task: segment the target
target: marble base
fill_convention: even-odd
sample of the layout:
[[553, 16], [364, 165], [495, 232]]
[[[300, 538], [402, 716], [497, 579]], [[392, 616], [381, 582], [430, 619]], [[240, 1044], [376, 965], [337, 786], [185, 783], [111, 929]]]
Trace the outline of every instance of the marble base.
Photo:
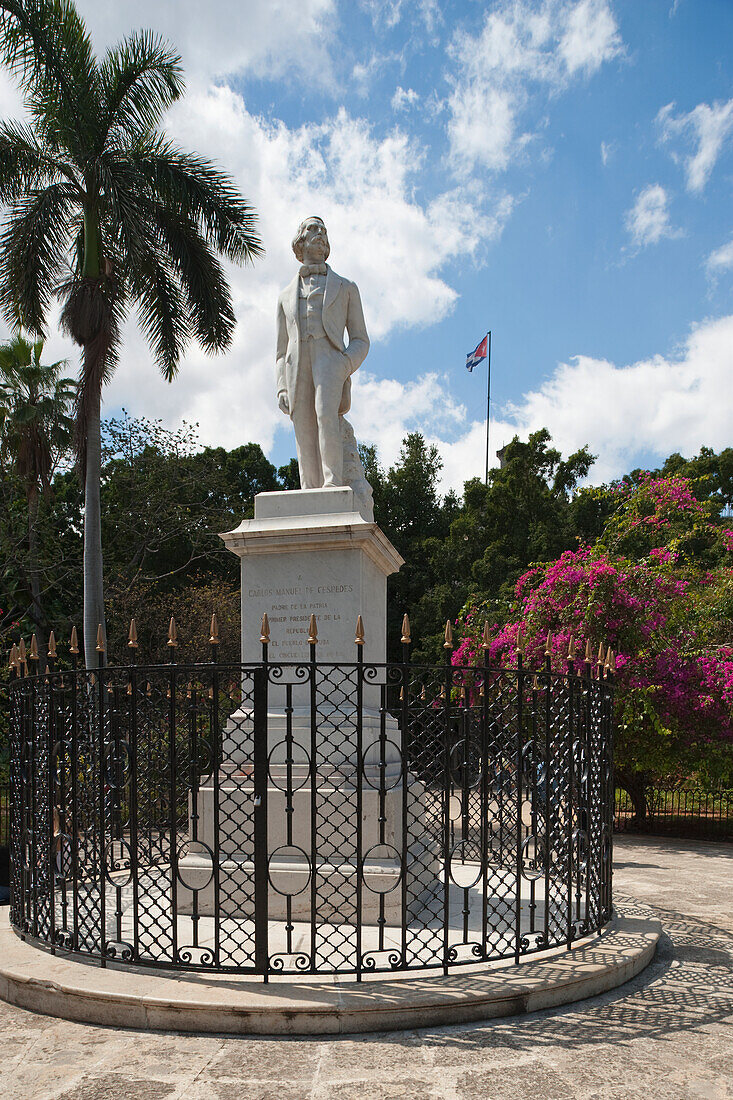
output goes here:
[[[384, 662], [386, 649], [386, 579], [405, 562], [376, 524], [365, 520], [355, 505], [353, 490], [347, 487], [257, 494], [254, 503], [254, 519], [244, 520], [236, 530], [220, 535], [227, 548], [241, 558], [242, 661], [254, 662], [261, 660], [260, 623], [265, 612], [270, 622], [270, 659], [279, 662], [309, 660], [308, 630], [311, 613], [317, 620], [319, 662], [355, 662], [354, 634], [358, 615], [362, 615], [365, 631], [364, 657], [366, 661]], [[303, 689], [296, 686], [298, 698], [308, 705]]]
[[[315, 918], [342, 922], [355, 921], [358, 805], [356, 768], [357, 708], [355, 629], [360, 615], [364, 626], [363, 658], [367, 664], [384, 664], [386, 651], [386, 580], [404, 561], [375, 523], [363, 517], [350, 487], [257, 494], [253, 518], [221, 536], [228, 549], [241, 558], [242, 662], [255, 663], [262, 661], [261, 620], [266, 612], [270, 627], [268, 658], [274, 664], [310, 661], [309, 622], [315, 615], [317, 636], [315, 681], [307, 681], [293, 669], [281, 669], [268, 682], [267, 746], [268, 774], [266, 840], [269, 864], [269, 916], [274, 919], [286, 916], [286, 895], [299, 919], [311, 920], [313, 873], [316, 881]], [[362, 854], [371, 849], [368, 877], [373, 889], [362, 890], [361, 918], [366, 924], [378, 920], [382, 895], [389, 923], [402, 921], [399, 854], [402, 830], [402, 776], [397, 722], [380, 714], [383, 668], [362, 685], [361, 722], [364, 769], [361, 798]], [[246, 704], [228, 718], [222, 740], [218, 826], [220, 912], [246, 918], [254, 912], [254, 836], [263, 811], [255, 806], [253, 787], [254, 714]], [[179, 908], [190, 913], [196, 896], [199, 914], [214, 911], [213, 861], [215, 826], [213, 783], [209, 782], [198, 791], [196, 828], [179, 863]], [[380, 781], [386, 785], [384, 843], [379, 849]], [[311, 690], [315, 684], [316, 730], [312, 729]], [[292, 812], [288, 815], [285, 788], [292, 790]], [[313, 837], [311, 817], [315, 800], [317, 822]], [[426, 860], [424, 850], [407, 855]]]
[[[267, 792], [268, 914], [271, 920], [287, 918], [287, 895], [291, 896], [291, 918], [310, 922], [312, 915], [311, 870], [315, 863], [317, 921], [356, 923], [357, 790], [353, 778], [343, 774], [323, 779], [316, 789], [317, 825], [315, 861], [312, 854], [311, 831], [312, 792], [307, 769], [291, 766], [292, 842], [288, 843], [287, 806], [276, 768]], [[400, 852], [402, 844], [402, 782], [399, 771], [385, 779], [384, 808], [384, 843], [379, 838], [380, 768], [366, 768], [361, 794], [363, 881], [360, 911], [363, 924], [374, 924], [383, 915], [390, 926], [403, 923]], [[222, 775], [219, 787], [219, 876], [225, 887], [219, 891], [219, 912], [240, 919], [254, 914], [254, 849], [255, 811], [252, 779], [241, 775]], [[182, 914], [191, 914], [195, 894], [198, 914], [213, 916], [214, 786], [210, 784], [199, 789], [197, 803], [199, 842], [191, 841], [179, 860], [178, 908]], [[432, 871], [434, 884], [427, 891], [441, 892], [440, 861], [421, 839], [413, 836], [406, 855], [406, 865], [419, 865], [422, 873]], [[418, 780], [408, 778], [411, 805], [423, 789]], [[280, 776], [285, 786], [285, 765]], [[384, 896], [384, 913], [379, 901]]]

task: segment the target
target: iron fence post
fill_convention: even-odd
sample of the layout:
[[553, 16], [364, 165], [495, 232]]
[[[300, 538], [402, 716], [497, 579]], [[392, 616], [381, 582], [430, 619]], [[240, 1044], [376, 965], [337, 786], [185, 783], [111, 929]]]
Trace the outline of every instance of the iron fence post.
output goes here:
[[255, 967], [267, 982], [269, 969], [268, 856], [268, 791], [267, 787], [268, 753], [267, 739], [268, 675], [265, 651], [263, 665], [254, 670], [253, 702], [254, 712], [254, 774], [253, 778], [254, 810], [255, 943]]

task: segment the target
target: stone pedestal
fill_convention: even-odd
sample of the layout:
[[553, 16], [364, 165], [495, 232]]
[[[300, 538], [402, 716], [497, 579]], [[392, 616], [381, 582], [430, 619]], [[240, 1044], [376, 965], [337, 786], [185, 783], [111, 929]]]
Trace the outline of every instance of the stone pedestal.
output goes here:
[[274, 661], [308, 661], [308, 623], [314, 613], [318, 627], [318, 662], [355, 660], [354, 633], [358, 614], [362, 614], [365, 630], [365, 660], [383, 662], [386, 656], [386, 577], [400, 569], [404, 561], [375, 523], [366, 521], [356, 507], [352, 489], [340, 487], [257, 494], [254, 519], [243, 521], [237, 529], [221, 536], [227, 548], [241, 558], [242, 662], [260, 661], [260, 621], [266, 611], [271, 627], [270, 657]]
[[[221, 536], [227, 547], [241, 558], [241, 653], [243, 663], [261, 661], [260, 624], [266, 612], [270, 625], [269, 659], [274, 663], [309, 661], [310, 653], [308, 641], [310, 617], [315, 614], [318, 634], [317, 659], [320, 666], [356, 661], [355, 628], [361, 614], [365, 631], [364, 662], [384, 663], [386, 655], [386, 577], [400, 569], [403, 559], [374, 522], [366, 521], [356, 507], [353, 490], [345, 487], [257, 494], [254, 520], [244, 520], [237, 529]], [[292, 726], [298, 742], [310, 737], [310, 688], [293, 672], [284, 672], [278, 684], [270, 683], [268, 713], [268, 750], [271, 766], [285, 761], [285, 683], [292, 686]], [[318, 703], [319, 722], [324, 731], [329, 724], [344, 731], [346, 759], [353, 761], [354, 694], [339, 690], [339, 675], [333, 672], [333, 691], [324, 692]], [[379, 736], [380, 674], [364, 685], [362, 718], [364, 751]], [[233, 714], [224, 736], [223, 757], [236, 766], [241, 760], [238, 754], [239, 729], [246, 723], [246, 710]], [[395, 760], [394, 745], [389, 745], [389, 759]]]
[[[355, 677], [334, 666], [356, 662], [355, 627], [361, 614], [365, 634], [364, 663], [384, 664], [386, 653], [386, 577], [400, 568], [404, 561], [374, 522], [367, 521], [356, 508], [353, 491], [347, 487], [259, 494], [255, 499], [255, 516], [221, 538], [241, 560], [242, 663], [261, 662], [260, 623], [265, 612], [270, 624], [269, 658], [274, 664], [309, 661], [309, 620], [314, 614], [317, 625], [317, 730], [314, 736], [311, 719], [311, 688], [292, 668], [268, 684], [267, 746], [268, 750], [267, 841], [270, 877], [269, 904], [271, 920], [285, 917], [287, 895], [291, 895], [292, 916], [311, 918], [310, 875], [314, 873], [328, 896], [328, 878], [338, 879], [343, 894], [355, 878], [357, 802]], [[363, 889], [362, 921], [376, 921], [383, 892], [388, 923], [400, 923], [400, 903], [398, 854], [402, 835], [402, 769], [397, 722], [380, 711], [382, 672], [364, 684], [362, 714], [362, 852], [373, 889]], [[242, 883], [242, 908], [251, 916], [251, 877], [253, 865], [252, 714], [246, 705], [232, 715], [223, 733], [221, 788], [229, 817], [225, 850], [220, 846], [220, 873]], [[213, 911], [210, 857], [191, 846], [181, 863], [184, 881], [194, 886], [200, 881], [198, 912]], [[198, 794], [198, 839], [214, 850], [214, 786], [209, 782]], [[291, 810], [284, 793], [288, 763], [286, 685], [290, 685]], [[329, 909], [327, 897], [317, 898], [317, 919], [352, 919]], [[384, 845], [379, 845], [379, 782], [388, 787], [384, 800]], [[234, 914], [238, 909], [237, 891], [228, 889], [225, 906]], [[310, 763], [315, 746], [317, 786], [312, 790]], [[288, 844], [287, 817], [292, 818], [292, 843]], [[314, 844], [312, 811], [316, 820]]]

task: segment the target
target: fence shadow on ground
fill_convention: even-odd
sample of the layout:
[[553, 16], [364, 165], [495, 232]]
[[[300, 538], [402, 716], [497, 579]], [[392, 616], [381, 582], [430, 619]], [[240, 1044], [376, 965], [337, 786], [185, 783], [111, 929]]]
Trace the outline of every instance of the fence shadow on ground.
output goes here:
[[567, 1046], [621, 1044], [641, 1039], [656, 1039], [724, 1020], [733, 1013], [733, 933], [674, 911], [641, 905], [628, 899], [618, 899], [618, 907], [625, 915], [654, 916], [662, 921], [663, 932], [655, 959], [640, 975], [615, 990], [579, 1004], [549, 1010], [535, 1015], [531, 1020], [542, 1021], [542, 1026], [518, 1027], [516, 1017], [489, 1022], [470, 1029], [455, 1027], [422, 1031], [423, 1040], [436, 1048], [492, 1044], [526, 1052], [544, 1046]]

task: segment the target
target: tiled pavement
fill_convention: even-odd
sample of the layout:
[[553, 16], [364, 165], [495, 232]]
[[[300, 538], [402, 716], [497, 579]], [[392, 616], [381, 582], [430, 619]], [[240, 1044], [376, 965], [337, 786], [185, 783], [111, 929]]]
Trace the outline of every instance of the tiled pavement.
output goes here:
[[338, 1100], [383, 1100], [387, 1098], [471, 1100], [733, 1100], [733, 846], [656, 839], [620, 838], [616, 842], [615, 892], [651, 906], [663, 922], [665, 933], [656, 959], [641, 976], [619, 989], [574, 1006], [481, 1024], [359, 1037], [278, 1040], [140, 1033], [74, 1024], [37, 1015], [0, 1003], [0, 1087], [13, 1100]]

